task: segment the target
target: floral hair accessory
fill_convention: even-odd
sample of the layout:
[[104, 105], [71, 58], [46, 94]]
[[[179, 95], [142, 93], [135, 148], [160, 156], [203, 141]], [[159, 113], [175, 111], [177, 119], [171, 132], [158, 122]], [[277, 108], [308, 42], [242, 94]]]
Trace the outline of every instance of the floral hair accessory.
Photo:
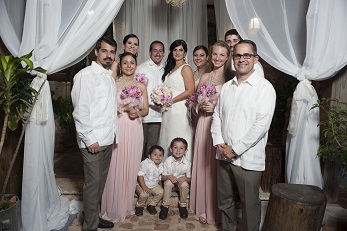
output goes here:
[[160, 107], [162, 112], [165, 111], [166, 111], [172, 106], [173, 94], [171, 88], [165, 85], [161, 84], [153, 88], [152, 92], [150, 96], [151, 99], [153, 103]]
[[148, 77], [143, 73], [139, 73], [135, 74], [135, 80], [144, 84], [147, 86], [148, 84]]

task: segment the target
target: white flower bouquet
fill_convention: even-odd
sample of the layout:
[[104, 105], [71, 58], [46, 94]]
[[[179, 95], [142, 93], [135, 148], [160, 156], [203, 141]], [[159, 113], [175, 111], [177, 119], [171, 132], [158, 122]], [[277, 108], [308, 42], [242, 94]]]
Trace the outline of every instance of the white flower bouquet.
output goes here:
[[161, 108], [162, 112], [165, 111], [166, 111], [172, 106], [173, 94], [171, 88], [165, 85], [161, 84], [153, 88], [153, 90], [150, 96], [151, 99], [154, 104], [160, 108]]

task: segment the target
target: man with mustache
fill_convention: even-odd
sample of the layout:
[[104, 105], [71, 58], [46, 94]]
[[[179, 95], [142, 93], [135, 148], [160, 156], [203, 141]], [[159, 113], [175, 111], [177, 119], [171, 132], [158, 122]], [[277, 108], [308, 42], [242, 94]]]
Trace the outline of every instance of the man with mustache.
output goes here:
[[105, 184], [111, 159], [112, 149], [112, 145], [117, 135], [118, 129], [117, 116], [116, 86], [110, 69], [111, 65], [115, 58], [117, 45], [116, 41], [106, 36], [102, 36], [96, 43], [95, 48], [96, 61], [93, 61], [91, 65], [83, 69], [74, 76], [74, 84], [71, 92], [71, 96], [74, 107], [73, 115], [77, 133], [77, 140], [84, 162], [84, 173], [85, 183], [83, 189], [84, 215], [83, 230], [97, 230], [97, 228], [111, 228], [115, 225], [109, 221], [103, 220], [99, 218], [100, 206], [100, 200]]
[[[162, 82], [161, 77], [164, 72], [164, 67], [161, 62], [164, 56], [164, 44], [160, 41], [153, 41], [150, 45], [149, 54], [150, 58], [146, 61], [139, 65], [136, 70], [135, 74], [145, 74], [148, 79], [147, 92], [149, 97], [154, 87]], [[154, 106], [153, 102], [148, 98], [149, 106], [149, 112], [147, 116], [142, 118], [144, 138], [143, 152], [142, 156], [142, 160], [145, 160], [148, 156], [150, 147], [158, 144], [161, 122], [161, 112], [158, 108]]]

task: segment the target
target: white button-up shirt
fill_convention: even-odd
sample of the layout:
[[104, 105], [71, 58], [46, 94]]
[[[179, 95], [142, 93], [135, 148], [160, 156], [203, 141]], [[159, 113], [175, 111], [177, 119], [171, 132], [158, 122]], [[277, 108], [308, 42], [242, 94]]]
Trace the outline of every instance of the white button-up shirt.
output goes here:
[[100, 146], [106, 146], [113, 143], [118, 131], [117, 116], [116, 87], [115, 82], [112, 76], [112, 71], [104, 69], [104, 68], [95, 62], [92, 62], [91, 66], [86, 67], [77, 73], [74, 78], [74, 84], [71, 92], [71, 96], [74, 107], [73, 115], [75, 122], [77, 134], [77, 141], [80, 148], [86, 148], [94, 143], [98, 142]]
[[[259, 76], [256, 71], [254, 73], [246, 80], [238, 84], [236, 77], [229, 81], [223, 85], [219, 99], [214, 110], [213, 119], [211, 127], [211, 131], [214, 145], [224, 143], [231, 145], [236, 154], [241, 155], [232, 163], [245, 169], [259, 171], [265, 170], [265, 147], [267, 142], [268, 132], [275, 108], [276, 94], [272, 84], [267, 80]], [[219, 154], [217, 148], [217, 153], [216, 158], [223, 160]]]
[[145, 185], [149, 188], [153, 188], [157, 186], [161, 180], [161, 176], [163, 172], [163, 163], [160, 163], [158, 167], [151, 159], [147, 158], [141, 162], [138, 174], [138, 176], [143, 176], [144, 178]]
[[176, 161], [174, 157], [172, 156], [170, 156], [165, 160], [164, 165], [163, 175], [172, 175], [176, 177], [177, 178], [181, 178], [179, 177], [185, 176], [189, 178], [191, 178], [191, 163], [184, 155], [183, 158], [182, 157], [181, 161]]
[[154, 87], [162, 83], [162, 82], [161, 78], [164, 72], [164, 68], [162, 64], [159, 65], [159, 66], [154, 63], [152, 59], [148, 59], [148, 60], [139, 65], [136, 69], [135, 74], [140, 73], [141, 73], [145, 74], [148, 79], [148, 83], [147, 88], [148, 95], [149, 111], [148, 115], [142, 118], [142, 122], [144, 123], [161, 122], [162, 116], [160, 109], [157, 108], [151, 100], [150, 98], [150, 94], [151, 94]]

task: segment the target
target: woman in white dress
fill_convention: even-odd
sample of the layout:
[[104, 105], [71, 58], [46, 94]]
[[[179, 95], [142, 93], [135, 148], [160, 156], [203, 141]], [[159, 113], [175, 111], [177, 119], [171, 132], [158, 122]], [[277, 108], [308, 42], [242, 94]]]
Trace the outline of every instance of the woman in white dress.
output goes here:
[[188, 111], [186, 104], [186, 100], [189, 95], [194, 92], [195, 83], [194, 82], [194, 75], [192, 69], [185, 61], [185, 57], [187, 53], [187, 43], [183, 40], [179, 39], [174, 41], [170, 46], [170, 50], [162, 79], [165, 85], [169, 86], [173, 92], [173, 100], [172, 108], [163, 113], [159, 141], [159, 145], [163, 147], [165, 151], [164, 159], [168, 156], [170, 143], [175, 137], [183, 137], [188, 143], [188, 150], [186, 154], [188, 160], [192, 161], [193, 147], [193, 131], [191, 122], [189, 118]]

